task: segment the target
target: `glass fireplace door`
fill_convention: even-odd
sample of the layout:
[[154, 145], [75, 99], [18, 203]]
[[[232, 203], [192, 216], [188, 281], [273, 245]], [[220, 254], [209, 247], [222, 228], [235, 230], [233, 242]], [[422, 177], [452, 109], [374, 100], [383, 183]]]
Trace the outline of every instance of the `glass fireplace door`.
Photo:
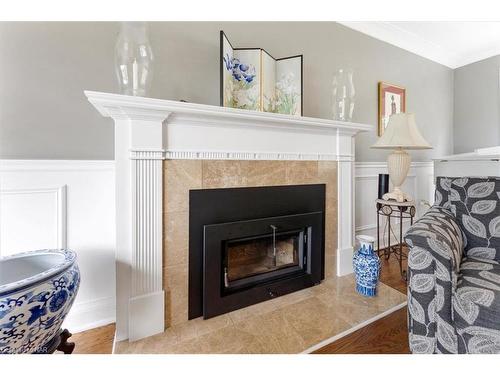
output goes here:
[[256, 282], [260, 282], [294, 272], [302, 269], [305, 261], [304, 254], [304, 244], [307, 239], [305, 230], [288, 231], [283, 233], [278, 232], [276, 227], [271, 227], [272, 233], [259, 236], [225, 241], [224, 274], [224, 287], [230, 289], [243, 287]]

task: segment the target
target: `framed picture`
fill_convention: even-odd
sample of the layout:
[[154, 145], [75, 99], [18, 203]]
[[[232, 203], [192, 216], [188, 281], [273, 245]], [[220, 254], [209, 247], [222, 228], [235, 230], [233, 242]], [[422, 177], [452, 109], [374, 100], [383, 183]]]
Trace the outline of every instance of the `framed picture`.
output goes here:
[[303, 98], [303, 81], [302, 77], [303, 67], [303, 56], [300, 55], [277, 59], [262, 48], [235, 48], [224, 33], [220, 30], [220, 82], [221, 106], [228, 107], [302, 116]]
[[405, 88], [383, 82], [379, 82], [378, 88], [379, 90], [379, 106], [378, 137], [383, 134], [388, 122], [390, 115], [398, 113], [404, 113], [406, 109], [406, 92]]

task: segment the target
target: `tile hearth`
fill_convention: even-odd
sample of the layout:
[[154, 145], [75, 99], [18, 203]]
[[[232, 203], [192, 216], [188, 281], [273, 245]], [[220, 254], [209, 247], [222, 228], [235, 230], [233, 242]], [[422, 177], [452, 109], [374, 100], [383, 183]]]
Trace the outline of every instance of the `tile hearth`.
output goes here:
[[362, 297], [355, 292], [353, 274], [341, 277], [330, 277], [320, 285], [245, 308], [207, 320], [199, 318], [168, 328], [164, 333], [134, 342], [123, 341], [116, 344], [115, 353], [121, 354], [144, 353], [186, 354], [219, 353], [299, 353], [331, 337], [342, 333], [388, 310], [406, 302], [406, 296], [398, 291], [382, 283], [379, 284], [378, 296], [374, 298]]

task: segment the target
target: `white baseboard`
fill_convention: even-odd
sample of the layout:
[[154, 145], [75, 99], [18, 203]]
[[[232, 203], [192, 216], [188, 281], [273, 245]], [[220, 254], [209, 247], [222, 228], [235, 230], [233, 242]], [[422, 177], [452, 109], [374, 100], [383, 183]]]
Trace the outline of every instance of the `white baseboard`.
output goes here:
[[117, 338], [116, 329], [115, 332], [113, 339], [112, 350], [111, 354], [115, 354], [117, 341]]
[[70, 332], [75, 333], [107, 325], [115, 322], [115, 298], [104, 298], [95, 300], [74, 304], [63, 324], [63, 327], [68, 329]]

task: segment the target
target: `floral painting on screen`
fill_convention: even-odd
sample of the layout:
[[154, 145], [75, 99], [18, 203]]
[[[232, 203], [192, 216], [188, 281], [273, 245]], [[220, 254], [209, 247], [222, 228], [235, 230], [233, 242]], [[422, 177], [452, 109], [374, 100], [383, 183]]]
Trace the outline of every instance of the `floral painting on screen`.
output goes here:
[[[228, 52], [223, 58], [224, 66], [226, 72], [224, 85], [225, 89], [224, 102], [224, 106], [241, 109], [260, 110], [260, 84], [255, 63], [256, 55], [260, 51], [244, 51], [244, 53], [237, 53], [241, 51], [235, 51], [231, 57]], [[239, 57], [235, 57], [234, 54], [242, 55]]]
[[295, 56], [288, 58], [276, 59], [263, 49], [257, 48], [234, 48], [221, 30], [221, 105], [227, 107], [302, 116], [302, 55]]
[[302, 56], [293, 57], [285, 59], [277, 60], [275, 66], [276, 71], [275, 76], [277, 77], [274, 89], [274, 93], [270, 96], [266, 96], [264, 93], [264, 111], [285, 114], [296, 115], [300, 116], [302, 111], [302, 88], [301, 75], [296, 72], [301, 72], [302, 64]]

